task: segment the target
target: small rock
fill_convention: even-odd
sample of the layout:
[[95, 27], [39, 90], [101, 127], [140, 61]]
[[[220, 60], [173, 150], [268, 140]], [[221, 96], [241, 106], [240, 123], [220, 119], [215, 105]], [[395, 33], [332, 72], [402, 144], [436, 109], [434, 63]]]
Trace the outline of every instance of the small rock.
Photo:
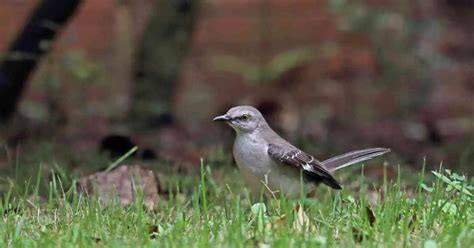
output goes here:
[[117, 197], [123, 205], [131, 204], [134, 199], [134, 194], [132, 186], [132, 177], [136, 187], [140, 186], [139, 190], [143, 193], [144, 203], [145, 207], [149, 210], [153, 209], [159, 197], [160, 188], [157, 175], [151, 170], [145, 169], [137, 165], [133, 166], [122, 165], [109, 172], [97, 172], [79, 179], [77, 188], [79, 193], [94, 194], [102, 201], [110, 201]]

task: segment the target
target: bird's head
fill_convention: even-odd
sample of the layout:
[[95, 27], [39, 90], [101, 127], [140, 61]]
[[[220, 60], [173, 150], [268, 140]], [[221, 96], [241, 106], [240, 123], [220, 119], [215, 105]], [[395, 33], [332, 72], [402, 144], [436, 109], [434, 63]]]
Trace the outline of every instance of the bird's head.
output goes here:
[[262, 114], [255, 108], [251, 106], [237, 106], [232, 108], [225, 114], [214, 118], [213, 121], [222, 121], [228, 123], [231, 127], [235, 129], [237, 133], [249, 133], [254, 131], [267, 124]]

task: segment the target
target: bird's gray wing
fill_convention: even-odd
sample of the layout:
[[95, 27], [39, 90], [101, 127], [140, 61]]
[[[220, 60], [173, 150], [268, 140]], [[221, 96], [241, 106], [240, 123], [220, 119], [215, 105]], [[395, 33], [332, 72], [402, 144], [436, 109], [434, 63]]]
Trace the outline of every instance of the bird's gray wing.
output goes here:
[[290, 166], [302, 170], [307, 179], [316, 183], [322, 182], [331, 187], [335, 189], [340, 189], [342, 188], [333, 176], [322, 166], [321, 162], [317, 160], [312, 156], [296, 148], [282, 148], [281, 146], [274, 144], [270, 144], [268, 148], [268, 154], [275, 162]]

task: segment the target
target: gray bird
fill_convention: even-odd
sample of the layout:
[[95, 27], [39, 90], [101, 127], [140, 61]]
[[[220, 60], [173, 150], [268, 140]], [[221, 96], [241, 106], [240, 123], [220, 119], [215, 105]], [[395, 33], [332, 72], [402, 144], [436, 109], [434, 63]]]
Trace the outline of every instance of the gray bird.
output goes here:
[[214, 118], [213, 120], [226, 122], [237, 132], [233, 148], [233, 155], [241, 174], [251, 190], [256, 193], [263, 192], [274, 196], [279, 194], [280, 192], [289, 197], [299, 196], [302, 189], [301, 178], [304, 182], [304, 190], [309, 190], [312, 185], [317, 185], [321, 182], [335, 189], [342, 189], [340, 184], [330, 173], [342, 168], [383, 155], [391, 150], [384, 148], [372, 148], [350, 152], [321, 161], [295, 147], [272, 130], [262, 115], [256, 108], [249, 106], [239, 106], [231, 108], [226, 114]]

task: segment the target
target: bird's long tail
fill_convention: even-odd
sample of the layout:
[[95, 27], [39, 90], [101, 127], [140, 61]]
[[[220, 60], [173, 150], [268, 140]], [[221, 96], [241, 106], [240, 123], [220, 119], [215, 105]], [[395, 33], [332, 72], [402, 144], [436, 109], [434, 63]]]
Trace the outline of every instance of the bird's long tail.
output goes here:
[[384, 154], [390, 152], [390, 149], [384, 148], [368, 148], [370, 149], [359, 150], [346, 153], [331, 158], [321, 162], [326, 169], [331, 172], [338, 170], [357, 163], [365, 161]]

